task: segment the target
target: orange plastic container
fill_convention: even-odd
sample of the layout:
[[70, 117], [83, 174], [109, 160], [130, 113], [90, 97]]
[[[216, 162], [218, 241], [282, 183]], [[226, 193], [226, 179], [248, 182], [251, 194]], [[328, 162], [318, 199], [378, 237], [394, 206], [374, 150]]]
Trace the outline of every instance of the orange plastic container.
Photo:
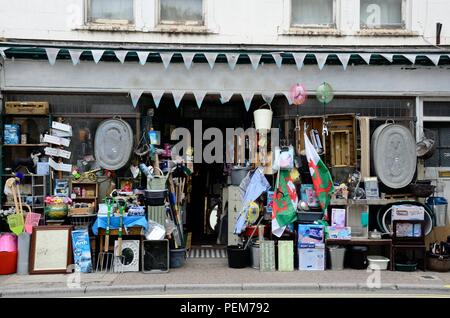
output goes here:
[[17, 272], [17, 252], [0, 252], [0, 275], [4, 275], [13, 274]]

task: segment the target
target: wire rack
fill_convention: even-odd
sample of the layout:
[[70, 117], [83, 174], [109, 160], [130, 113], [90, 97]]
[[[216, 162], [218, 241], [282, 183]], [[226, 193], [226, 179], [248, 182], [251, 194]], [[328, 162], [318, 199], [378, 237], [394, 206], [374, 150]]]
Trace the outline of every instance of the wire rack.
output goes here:
[[73, 215], [69, 217], [70, 223], [76, 228], [89, 228], [93, 223], [97, 215], [95, 214], [90, 214], [88, 215]]

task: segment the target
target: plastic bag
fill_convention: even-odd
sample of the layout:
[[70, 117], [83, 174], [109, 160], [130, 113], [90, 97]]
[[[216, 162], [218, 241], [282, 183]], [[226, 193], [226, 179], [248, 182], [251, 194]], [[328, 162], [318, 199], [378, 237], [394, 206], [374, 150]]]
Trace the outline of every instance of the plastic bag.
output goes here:
[[148, 223], [148, 228], [146, 232], [145, 231], [145, 236], [146, 240], [161, 240], [165, 238], [166, 234], [166, 230], [165, 226], [151, 220], [149, 220]]
[[285, 170], [292, 169], [294, 166], [294, 149], [292, 145], [291, 146], [282, 148], [278, 147], [275, 147], [274, 153], [274, 157], [272, 169], [276, 171], [280, 169], [287, 169]]

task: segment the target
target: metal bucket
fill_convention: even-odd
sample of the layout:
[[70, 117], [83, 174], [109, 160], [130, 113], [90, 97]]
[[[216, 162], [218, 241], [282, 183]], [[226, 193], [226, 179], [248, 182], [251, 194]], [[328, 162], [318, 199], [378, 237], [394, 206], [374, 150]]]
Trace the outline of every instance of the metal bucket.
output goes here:
[[258, 242], [257, 241], [253, 241], [250, 246], [251, 252], [251, 267], [259, 270], [260, 268], [260, 246]]
[[17, 268], [17, 274], [25, 275], [29, 274], [29, 256], [30, 244], [31, 234], [25, 232], [18, 236], [18, 247]]

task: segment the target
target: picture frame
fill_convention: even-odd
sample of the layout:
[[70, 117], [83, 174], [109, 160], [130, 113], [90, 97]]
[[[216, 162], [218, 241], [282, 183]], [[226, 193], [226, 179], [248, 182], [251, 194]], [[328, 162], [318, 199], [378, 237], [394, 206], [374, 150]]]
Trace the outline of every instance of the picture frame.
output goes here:
[[33, 227], [30, 246], [29, 267], [29, 274], [50, 274], [67, 273], [67, 268], [72, 262], [72, 225], [63, 225], [59, 226], [37, 226]]

